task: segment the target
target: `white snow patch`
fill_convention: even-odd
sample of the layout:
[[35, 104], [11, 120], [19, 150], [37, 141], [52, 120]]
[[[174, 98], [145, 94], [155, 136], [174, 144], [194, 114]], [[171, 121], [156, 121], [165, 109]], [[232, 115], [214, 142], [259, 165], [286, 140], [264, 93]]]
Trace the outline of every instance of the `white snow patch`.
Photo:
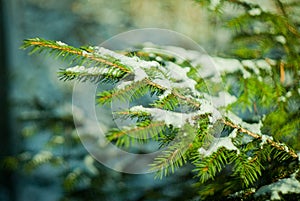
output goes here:
[[86, 51], [84, 50], [83, 49], [82, 54], [83, 56], [87, 56], [91, 54]]
[[220, 91], [222, 92], [219, 92], [217, 97], [211, 97], [212, 99], [213, 105], [218, 108], [219, 107], [224, 107], [230, 104], [235, 102], [237, 99], [236, 97], [232, 95], [225, 91]]
[[170, 76], [179, 79], [177, 80], [185, 79], [189, 79], [186, 75], [186, 73], [190, 71], [190, 68], [186, 67], [181, 67], [176, 64], [172, 62], [167, 62], [166, 68], [168, 71]]
[[135, 82], [140, 81], [148, 77], [148, 76], [145, 71], [141, 68], [136, 68], [135, 71], [135, 75], [134, 80]]
[[229, 135], [230, 138], [235, 138], [237, 135], [237, 129], [234, 129]]
[[210, 155], [217, 151], [220, 147], [224, 147], [228, 150], [236, 150], [238, 155], [240, 153], [239, 149], [232, 143], [232, 138], [230, 137], [219, 137], [221, 138], [216, 138], [212, 144], [211, 144], [209, 149], [207, 150], [206, 150], [203, 148], [198, 149], [198, 152], [205, 157]]
[[199, 108], [201, 108], [199, 112], [201, 112], [201, 114], [209, 113], [212, 115], [208, 117], [210, 118], [209, 119], [212, 124], [214, 124], [217, 120], [222, 118], [222, 116], [220, 112], [215, 108], [217, 107], [214, 107], [213, 103], [205, 99], [196, 99], [200, 104], [201, 102], [201, 107]]
[[228, 59], [217, 57], [213, 58], [213, 59], [216, 65], [215, 65], [217, 69], [218, 72], [222, 72], [231, 73], [235, 72], [239, 70], [242, 70], [243, 67], [241, 63], [236, 59]]
[[279, 194], [281, 192], [282, 194], [293, 193], [300, 193], [300, 182], [295, 178], [297, 173], [296, 171], [290, 178], [281, 179], [276, 182], [269, 185], [261, 186], [263, 187], [259, 188], [255, 194], [255, 197], [257, 197], [270, 193], [271, 195], [271, 200], [280, 200], [281, 198]]
[[270, 59], [268, 58], [267, 60], [270, 65], [273, 66], [277, 64], [277, 61], [272, 59]]
[[244, 60], [243, 59], [242, 64], [252, 70], [253, 70], [253, 71], [257, 76], [259, 74], [259, 70], [256, 65], [254, 61], [252, 60]]
[[157, 56], [153, 53], [151, 53], [150, 52], [149, 57], [154, 58]]
[[254, 133], [261, 135], [262, 135], [261, 131], [262, 125], [263, 127], [262, 121], [257, 122], [259, 123], [254, 123], [250, 124], [245, 122], [242, 123], [242, 127], [243, 127], [253, 132]]
[[80, 73], [85, 72], [86, 69], [85, 66], [76, 66], [68, 68], [65, 70], [68, 72]]
[[192, 50], [187, 50], [183, 48], [174, 46], [167, 46], [166, 45], [165, 50], [159, 50], [162, 52], [166, 53], [167, 50], [170, 53], [168, 54], [174, 55], [175, 53], [176, 58], [179, 62], [183, 62], [185, 60], [191, 61], [194, 60], [199, 57], [200, 53], [200, 52]]
[[126, 66], [129, 66], [133, 68], [133, 69], [144, 68], [157, 67], [161, 65], [158, 62], [154, 61], [146, 61], [142, 60], [137, 57], [128, 57], [124, 55], [116, 53], [116, 52], [106, 49], [102, 47], [98, 47], [95, 52], [99, 55], [108, 58], [106, 57], [111, 57], [115, 59], [120, 60], [118, 61]]
[[57, 44], [61, 46], [69, 46], [67, 44], [60, 41], [56, 41], [56, 45]]
[[188, 77], [187, 74], [190, 70], [190, 68], [186, 67], [181, 67], [176, 64], [171, 62], [167, 62], [166, 68], [168, 72], [168, 76], [169, 76], [179, 82], [172, 82], [172, 85], [170, 86], [177, 88], [187, 88], [191, 89], [195, 94], [199, 93], [195, 90], [195, 86], [197, 83], [196, 81]]
[[198, 149], [199, 154], [202, 155], [206, 155], [207, 154], [207, 150], [206, 150], [202, 147]]
[[261, 121], [258, 122], [260, 123], [256, 123], [250, 124], [245, 122], [239, 117], [233, 113], [229, 111], [224, 115], [228, 118], [228, 119], [234, 123], [234, 124], [239, 125], [243, 128], [244, 128], [252, 132], [257, 134], [262, 135], [261, 132], [261, 128], [263, 125]]
[[163, 61], [162, 57], [158, 56], [156, 56], [155, 59], [156, 61], [161, 62]]
[[245, 70], [242, 64], [239, 60], [235, 59], [228, 59], [217, 57], [215, 57], [214, 60], [216, 68], [219, 73], [233, 73], [237, 71], [241, 71], [243, 74], [243, 78], [246, 79], [250, 77], [252, 75], [247, 71]]
[[246, 79], [251, 77], [251, 73], [244, 69], [242, 69], [243, 74], [243, 78]]
[[210, 3], [209, 8], [213, 10], [215, 10], [220, 3], [222, 1], [218, 0], [211, 0]]
[[[272, 67], [271, 66], [266, 60], [260, 59], [261, 60], [256, 60], [256, 64], [258, 68], [265, 70], [268, 72], [271, 72]], [[275, 63], [276, 65], [276, 62], [270, 59], [269, 58], [269, 62], [272, 64], [273, 64]]]
[[260, 76], [257, 77], [257, 78], [259, 82], [262, 82], [263, 80], [264, 79]]
[[[108, 68], [93, 67], [89, 67], [87, 68], [84, 66], [77, 66], [79, 65], [76, 66], [67, 68], [66, 71], [69, 72], [78, 73], [82, 73], [82, 74], [84, 73], [90, 75], [99, 75], [103, 74], [108, 73], [110, 69]], [[118, 72], [112, 71], [114, 72], [110, 72], [111, 74], [115, 74]]]
[[285, 43], [286, 45], [286, 38], [284, 36], [280, 35], [278, 36], [276, 36], [275, 39], [276, 41], [284, 45]]
[[184, 124], [188, 123], [192, 125], [194, 125], [195, 121], [194, 122], [193, 117], [203, 114], [207, 114], [208, 113], [212, 114], [211, 121], [211, 123], [216, 123], [214, 122], [222, 117], [220, 113], [210, 104], [206, 103], [205, 105], [204, 100], [201, 103], [201, 109], [195, 112], [187, 113], [169, 111], [157, 108], [148, 108], [141, 106], [135, 106], [129, 109], [132, 111], [142, 111], [150, 113], [154, 120], [157, 121], [164, 121], [167, 125], [171, 124], [176, 127], [181, 128]]
[[289, 148], [285, 145], [284, 144], [284, 148], [286, 152], [289, 152]]
[[91, 68], [86, 68], [86, 71], [85, 72], [89, 74], [94, 75], [98, 74], [102, 72], [103, 74], [104, 69], [101, 69], [97, 67], [89, 67]]
[[165, 110], [156, 108], [146, 108], [142, 106], [135, 106], [130, 109], [132, 111], [142, 111], [150, 113], [154, 120], [159, 121], [164, 121], [167, 125], [171, 125], [170, 124], [176, 127], [181, 128], [187, 122], [192, 123], [192, 121], [191, 119], [194, 114], [188, 114], [170, 111]]
[[[167, 74], [167, 78], [163, 76], [160, 77], [158, 76], [154, 79], [152, 81], [157, 84], [167, 89], [167, 90], [171, 90], [173, 88], [187, 88], [191, 90], [194, 94], [194, 95], [198, 95], [200, 93], [195, 89], [195, 85], [198, 83], [196, 81], [188, 77], [186, 73], [190, 71], [190, 68], [186, 67], [181, 67], [176, 64], [172, 62], [166, 62], [166, 66], [164, 68], [162, 67], [158, 67], [160, 68], [158, 69]], [[145, 74], [144, 78], [147, 75]]]
[[273, 137], [266, 135], [261, 135], [261, 139], [260, 148], [263, 149], [263, 145], [266, 144], [267, 144], [267, 140], [273, 140]]
[[292, 92], [290, 91], [289, 90], [286, 94], [287, 99], [288, 98], [292, 96]]
[[153, 82], [167, 89], [171, 89], [171, 85], [172, 86], [170, 81], [167, 79], [155, 79], [151, 81], [153, 81]]
[[259, 8], [254, 8], [248, 11], [251, 16], [257, 16], [261, 14], [262, 10]]
[[200, 54], [196, 59], [191, 61], [191, 64], [194, 66], [200, 66], [199, 73], [200, 76], [204, 78], [208, 77], [215, 76], [217, 75], [218, 71], [215, 66], [215, 62], [213, 60], [209, 55], [205, 54]]
[[243, 123], [242, 119], [233, 113], [229, 111], [226, 113], [226, 118], [227, 116], [230, 120], [231, 121], [235, 124], [239, 125]]
[[121, 89], [123, 89], [127, 86], [133, 83], [131, 82], [133, 81], [123, 81], [119, 83], [117, 83], [119, 84], [115, 87], [120, 90]]
[[278, 99], [278, 101], [282, 102], [286, 102], [287, 101], [286, 97], [282, 96], [281, 95]]
[[163, 94], [158, 97], [160, 100], [166, 97], [172, 93], [173, 92], [169, 89], [168, 89], [166, 90], [165, 90]]

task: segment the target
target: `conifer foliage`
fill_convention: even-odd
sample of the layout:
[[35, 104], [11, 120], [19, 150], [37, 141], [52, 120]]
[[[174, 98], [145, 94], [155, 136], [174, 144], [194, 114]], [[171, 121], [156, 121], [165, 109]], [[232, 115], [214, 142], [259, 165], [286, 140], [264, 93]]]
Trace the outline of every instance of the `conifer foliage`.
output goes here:
[[[215, 63], [220, 66], [220, 71], [226, 90], [215, 89], [209, 93], [205, 86], [214, 84], [213, 76], [201, 77], [201, 73], [207, 66], [196, 58], [181, 58], [166, 51], [162, 51], [166, 46], [153, 49], [142, 48], [134, 52], [114, 52], [102, 47], [84, 47], [76, 48], [59, 41], [52, 41], [39, 38], [24, 40], [23, 49], [31, 49], [30, 53], [46, 53], [69, 62], [71, 66], [61, 70], [58, 74], [59, 78], [64, 81], [75, 80], [83, 82], [88, 81], [99, 84], [106, 83], [112, 84], [114, 88], [98, 93], [96, 99], [98, 104], [108, 104], [115, 100], [132, 103], [127, 110], [114, 112], [115, 117], [123, 119], [131, 119], [132, 124], [122, 128], [112, 128], [106, 135], [107, 139], [117, 146], [127, 149], [141, 143], [156, 143], [160, 145], [161, 153], [151, 164], [151, 169], [157, 172], [157, 177], [163, 178], [189, 162], [193, 165], [193, 172], [198, 181], [195, 187], [199, 189], [199, 199], [235, 199], [240, 198], [251, 200], [262, 196], [278, 199], [288, 195], [282, 194], [300, 194], [298, 150], [299, 152], [299, 105], [300, 99], [299, 78], [300, 66], [299, 47], [300, 37], [298, 20], [289, 14], [296, 5], [296, 1], [286, 5], [279, 0], [274, 0], [276, 12], [264, 10], [260, 5], [237, 0], [225, 1], [196, 1], [221, 14], [226, 4], [243, 9], [242, 15], [234, 16], [226, 25], [237, 30], [233, 39], [237, 42], [232, 46], [231, 59], [215, 57]], [[149, 104], [136, 104], [146, 96], [150, 96]], [[291, 183], [298, 188], [294, 189], [287, 185]], [[222, 104], [217, 104], [212, 100], [221, 100]], [[188, 56], [189, 50], [181, 50]], [[276, 189], [275, 185], [281, 185], [282, 189]]]

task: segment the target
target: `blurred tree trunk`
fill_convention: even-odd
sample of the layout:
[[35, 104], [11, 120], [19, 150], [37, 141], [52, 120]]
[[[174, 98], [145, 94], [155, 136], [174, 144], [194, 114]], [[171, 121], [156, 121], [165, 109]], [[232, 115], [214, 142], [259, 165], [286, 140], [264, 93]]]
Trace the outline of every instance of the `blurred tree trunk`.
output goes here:
[[[11, 143], [11, 133], [9, 127], [9, 113], [8, 90], [8, 73], [7, 50], [7, 28], [5, 19], [5, 9], [4, 0], [0, 0], [0, 84], [0, 115], [1, 113], [0, 120], [0, 156], [1, 160], [6, 156], [13, 154]], [[13, 176], [11, 171], [5, 169], [1, 171], [0, 176], [1, 180], [0, 181], [0, 189], [2, 189], [0, 193], [0, 200], [11, 200], [11, 201], [15, 200], [15, 194], [13, 182]]]

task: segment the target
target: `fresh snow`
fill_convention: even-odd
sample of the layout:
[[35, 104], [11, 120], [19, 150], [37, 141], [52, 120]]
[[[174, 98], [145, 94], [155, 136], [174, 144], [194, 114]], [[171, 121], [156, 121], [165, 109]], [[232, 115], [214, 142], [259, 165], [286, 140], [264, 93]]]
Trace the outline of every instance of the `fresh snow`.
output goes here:
[[84, 50], [83, 49], [82, 54], [83, 56], [87, 56], [91, 54], [86, 51]]
[[286, 38], [284, 36], [280, 35], [278, 36], [276, 36], [275, 39], [276, 41], [284, 45], [285, 43], [286, 45]]
[[170, 86], [171, 86], [174, 88], [188, 88], [192, 90], [195, 95], [199, 92], [195, 89], [196, 81], [188, 77], [187, 74], [190, 70], [190, 68], [186, 67], [181, 67], [176, 64], [171, 62], [167, 62], [166, 68], [168, 73], [168, 76], [170, 76], [170, 78], [176, 79], [177, 82], [172, 82]]
[[292, 92], [290, 91], [289, 90], [286, 94], [286, 97], [289, 98], [292, 96]]
[[67, 46], [67, 44], [60, 41], [56, 41], [56, 45], [57, 44], [61, 46]]
[[65, 70], [68, 72], [81, 73], [85, 72], [86, 69], [85, 66], [76, 66], [68, 68]]
[[260, 15], [262, 11], [261, 10], [260, 8], [254, 8], [250, 10], [249, 9], [249, 14], [252, 16], [256, 16]]
[[183, 48], [174, 46], [165, 46], [164, 49], [168, 51], [160, 50], [162, 52], [168, 53], [168, 52], [172, 55], [175, 55], [176, 57], [176, 59], [180, 59], [179, 62], [181, 62], [185, 60], [190, 61], [195, 60], [202, 54], [198, 51], [192, 50], [187, 50]]
[[191, 124], [193, 124], [194, 123], [192, 119], [193, 116], [195, 116], [195, 113], [191, 113], [189, 114], [176, 112], [170, 111], [165, 110], [156, 108], [146, 108], [142, 106], [135, 106], [130, 109], [132, 111], [141, 111], [150, 113], [153, 118], [153, 120], [158, 121], [163, 121], [168, 125], [172, 125], [175, 127], [181, 128], [182, 126], [188, 122]]
[[240, 61], [236, 59], [229, 59], [217, 57], [216, 57], [214, 58], [213, 58], [217, 72], [221, 73], [233, 73], [237, 71], [241, 71], [243, 75], [243, 78], [246, 79], [250, 77], [252, 75], [246, 70], [245, 69]]
[[267, 144], [267, 140], [273, 140], [273, 137], [265, 135], [261, 135], [261, 139], [260, 148], [263, 149], [263, 145], [266, 144]]
[[203, 148], [198, 149], [198, 152], [205, 157], [210, 155], [217, 151], [219, 148], [224, 147], [228, 150], [233, 150], [237, 151], [237, 154], [239, 154], [239, 150], [232, 142], [232, 137], [228, 136], [230, 137], [223, 137], [217, 138], [213, 141], [208, 150], [206, 150]]
[[214, 10], [218, 7], [221, 2], [220, 0], [211, 0], [210, 3], [210, 4], [209, 8], [213, 10]]
[[127, 86], [133, 83], [131, 82], [133, 81], [123, 81], [119, 83], [118, 84], [116, 87], [118, 90], [123, 89]]
[[202, 107], [202, 105], [201, 104], [201, 109], [195, 112], [187, 113], [169, 111], [157, 108], [148, 108], [141, 106], [135, 106], [131, 108], [130, 107], [130, 111], [141, 111], [150, 113], [153, 118], [154, 121], [164, 121], [167, 125], [171, 124], [175, 127], [181, 128], [184, 124], [188, 123], [192, 125], [194, 125], [195, 121], [193, 119], [195, 116], [208, 113], [212, 113], [213, 118], [211, 122], [213, 124], [216, 120], [221, 118], [221, 114], [217, 111], [211, 106], [208, 108], [209, 105]]
[[224, 115], [229, 119], [234, 123], [234, 124], [239, 125], [244, 128], [250, 131], [259, 135], [262, 135], [261, 130], [262, 124], [261, 120], [259, 123], [255, 123], [251, 124], [245, 122], [239, 117], [230, 111], [229, 111]]
[[229, 59], [217, 57], [213, 58], [213, 59], [216, 65], [218, 72], [233, 73], [237, 71], [242, 69], [243, 67], [240, 61], [236, 59]]
[[253, 72], [257, 75], [259, 75], [259, 70], [255, 62], [256, 61], [250, 60], [243, 60], [242, 62], [243, 66], [245, 66], [252, 70], [253, 70]]
[[276, 182], [269, 185], [261, 186], [263, 187], [259, 188], [255, 194], [255, 197], [258, 197], [267, 194], [271, 194], [271, 200], [281, 200], [281, 198], [279, 194], [281, 192], [282, 194], [295, 193], [300, 193], [300, 182], [295, 178], [297, 173], [296, 171], [290, 178], [281, 179]]
[[213, 96], [211, 98], [214, 106], [217, 107], [217, 108], [226, 106], [233, 103], [238, 99], [234, 96], [225, 91], [220, 91], [222, 92], [219, 92], [217, 97]]
[[155, 79], [152, 80], [152, 81], [157, 84], [165, 88], [170, 90], [172, 88], [171, 85], [172, 87], [171, 81], [167, 79], [157, 78]]
[[163, 94], [158, 97], [160, 100], [166, 97], [172, 93], [173, 92], [169, 89], [168, 89], [166, 90], [165, 90]]
[[129, 66], [133, 68], [133, 69], [144, 68], [157, 67], [161, 65], [158, 62], [154, 61], [146, 61], [142, 60], [137, 57], [128, 57], [124, 55], [116, 53], [116, 52], [106, 49], [102, 47], [98, 47], [100, 48], [96, 48], [96, 54], [107, 58], [110, 57], [119, 60], [119, 62], [125, 65], [125, 66]]
[[[109, 71], [109, 69], [107, 68], [94, 67], [90, 67], [86, 68], [85, 66], [77, 66], [79, 65], [76, 66], [67, 68], [66, 71], [69, 72], [85, 74], [92, 75], [100, 75], [106, 73], [110, 72]], [[111, 73], [114, 74], [114, 71]]]
[[135, 71], [135, 75], [134, 80], [135, 82], [140, 81], [148, 77], [148, 76], [145, 71], [141, 68], [136, 68]]
[[79, 73], [83, 73], [81, 74], [85, 73], [91, 75], [95, 75], [102, 74], [108, 72], [108, 69], [95, 67], [91, 67], [87, 68], [84, 66], [75, 66], [73, 67], [67, 68], [66, 71], [68, 72]]

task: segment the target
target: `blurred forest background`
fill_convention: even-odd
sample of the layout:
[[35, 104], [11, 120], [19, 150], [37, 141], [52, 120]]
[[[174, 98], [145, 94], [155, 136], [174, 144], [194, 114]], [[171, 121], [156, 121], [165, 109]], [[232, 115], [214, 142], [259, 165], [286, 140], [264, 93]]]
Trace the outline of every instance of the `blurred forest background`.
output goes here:
[[[213, 55], [218, 55], [228, 50], [231, 36], [229, 30], [222, 26], [222, 19], [203, 9], [194, 1], [180, 0], [142, 0], [138, 1], [128, 0], [109, 1], [104, 0], [0, 0], [0, 32], [1, 41], [0, 45], [1, 115], [0, 125], [1, 125], [0, 139], [1, 159], [21, 153], [17, 161], [12, 158], [4, 165], [9, 168], [1, 169], [0, 200], [7, 201], [16, 201], [90, 200], [94, 198], [98, 200], [161, 200], [188, 199], [191, 181], [184, 178], [190, 178], [187, 172], [182, 171], [169, 178], [159, 181], [153, 180], [153, 175], [127, 175], [113, 171], [93, 161], [77, 139], [73, 124], [71, 107], [72, 101], [72, 83], [65, 83], [58, 80], [56, 74], [60, 66], [64, 66], [61, 62], [36, 56], [29, 57], [26, 52], [19, 49], [23, 39], [37, 37], [66, 42], [74, 46], [89, 45], [97, 45], [117, 34], [127, 31], [140, 28], [160, 28], [169, 29], [184, 34], [197, 42], [208, 52]], [[273, 8], [267, 1], [262, 1], [263, 6]], [[229, 12], [225, 17], [234, 14]], [[24, 165], [18, 162], [24, 160]], [[35, 162], [28, 162], [33, 158]], [[48, 161], [48, 165], [42, 163]]]

